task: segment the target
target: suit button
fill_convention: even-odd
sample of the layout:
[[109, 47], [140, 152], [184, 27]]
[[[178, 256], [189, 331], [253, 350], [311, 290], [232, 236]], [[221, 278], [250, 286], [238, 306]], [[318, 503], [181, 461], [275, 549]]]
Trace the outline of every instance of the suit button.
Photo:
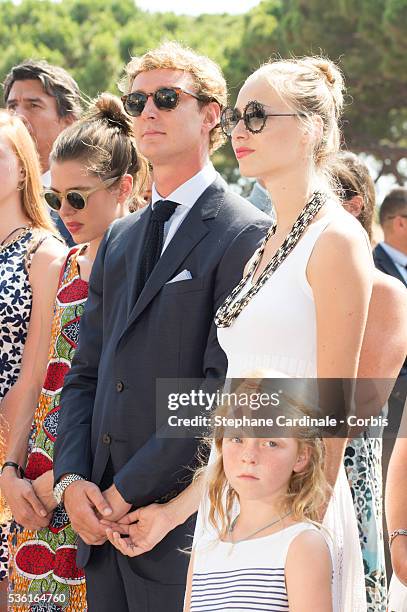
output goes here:
[[102, 439], [103, 443], [107, 445], [110, 445], [111, 441], [111, 437], [108, 433], [104, 433]]
[[123, 391], [124, 387], [124, 383], [122, 381], [118, 380], [116, 383], [116, 389], [118, 393], [121, 393]]

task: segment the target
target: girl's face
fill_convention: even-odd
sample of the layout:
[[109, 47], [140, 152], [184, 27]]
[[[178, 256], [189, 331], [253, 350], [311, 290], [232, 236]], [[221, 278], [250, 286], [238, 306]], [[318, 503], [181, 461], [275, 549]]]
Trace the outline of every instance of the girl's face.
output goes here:
[[309, 460], [309, 450], [306, 446], [299, 453], [299, 445], [297, 440], [293, 438], [224, 438], [222, 444], [223, 463], [225, 475], [231, 487], [238, 493], [240, 500], [277, 500], [287, 492], [290, 479], [293, 473], [303, 471]]
[[102, 187], [88, 196], [85, 207], [79, 211], [70, 205], [65, 197], [62, 198], [62, 205], [59, 211], [60, 216], [76, 243], [88, 242], [102, 237], [109, 225], [116, 219], [122, 216], [122, 204], [125, 199], [121, 183], [126, 180], [124, 177], [109, 188], [104, 187], [100, 178], [87, 173], [83, 161], [65, 161], [61, 162], [52, 162], [51, 167], [51, 187], [57, 192], [63, 192], [70, 190], [85, 191], [97, 187]]
[[[239, 164], [240, 173], [244, 176], [267, 180], [298, 167], [299, 163], [309, 158], [309, 145], [303, 124], [298, 116], [268, 116], [265, 125], [260, 133], [252, 133], [246, 128], [243, 120], [239, 121], [232, 133], [232, 145]], [[287, 114], [298, 112], [284, 101], [267, 81], [262, 77], [257, 77], [247, 82], [240, 91], [235, 105], [242, 115], [246, 106], [251, 101], [257, 101], [264, 105], [266, 113]]]
[[1, 186], [0, 201], [7, 202], [12, 196], [15, 197], [19, 184], [24, 176], [20, 163], [12, 147], [10, 141], [0, 132], [0, 182]]

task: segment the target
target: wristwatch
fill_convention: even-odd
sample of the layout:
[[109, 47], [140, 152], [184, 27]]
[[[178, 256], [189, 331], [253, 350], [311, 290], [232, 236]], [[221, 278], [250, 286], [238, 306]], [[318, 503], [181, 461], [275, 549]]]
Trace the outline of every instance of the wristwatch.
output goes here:
[[61, 479], [54, 487], [53, 492], [54, 497], [58, 504], [62, 503], [63, 494], [67, 487], [75, 481], [86, 480], [84, 477], [78, 474], [68, 474]]

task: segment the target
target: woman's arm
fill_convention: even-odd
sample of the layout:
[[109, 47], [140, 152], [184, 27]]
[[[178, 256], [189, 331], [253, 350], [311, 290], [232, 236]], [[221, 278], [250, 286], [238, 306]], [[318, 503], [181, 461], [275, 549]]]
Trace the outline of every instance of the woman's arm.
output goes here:
[[[398, 529], [407, 529], [407, 427], [407, 417], [406, 404], [398, 436], [393, 449], [388, 469], [385, 497], [386, 519], [389, 534]], [[397, 535], [394, 539], [391, 545], [391, 559], [393, 569], [400, 581], [407, 586], [407, 535]]]
[[286, 584], [290, 612], [332, 612], [333, 608], [332, 599], [332, 562], [328, 547], [322, 534], [315, 531], [305, 531], [296, 537], [291, 544], [288, 551], [285, 570]]
[[[62, 261], [61, 255], [66, 251], [56, 240], [49, 239], [43, 243], [33, 257], [29, 277], [33, 294], [32, 307], [26, 343], [25, 343], [19, 378], [0, 404], [0, 411], [6, 426], [3, 436], [6, 440], [6, 459], [24, 466], [27, 449], [27, 445], [34, 414], [46, 371], [55, 297]], [[35, 495], [29, 481], [19, 479], [15, 469], [7, 467], [1, 477], [1, 489], [17, 521], [30, 528], [37, 528], [45, 522], [46, 511]]]
[[[362, 229], [358, 222], [343, 214], [343, 227], [332, 223], [320, 237], [316, 244], [308, 265], [307, 274], [314, 298], [316, 311], [317, 335], [317, 373], [319, 378], [334, 378], [353, 379], [357, 377], [360, 355], [366, 324], [372, 288], [374, 268], [369, 247]], [[334, 485], [341, 464], [346, 443], [346, 438], [326, 439], [327, 454], [326, 459], [326, 474], [330, 484]]]
[[193, 549], [190, 560], [188, 569], [187, 578], [184, 608], [184, 612], [190, 612], [191, 600], [192, 584], [192, 580], [194, 564], [194, 559], [195, 553]]

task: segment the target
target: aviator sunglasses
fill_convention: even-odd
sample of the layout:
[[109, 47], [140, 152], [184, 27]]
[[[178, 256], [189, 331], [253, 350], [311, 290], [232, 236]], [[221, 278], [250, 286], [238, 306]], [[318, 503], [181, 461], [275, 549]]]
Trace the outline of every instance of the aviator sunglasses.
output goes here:
[[125, 110], [129, 115], [135, 117], [140, 116], [144, 109], [148, 99], [151, 96], [156, 107], [161, 110], [172, 110], [176, 108], [179, 102], [181, 92], [201, 101], [205, 99], [194, 93], [179, 87], [161, 87], [154, 92], [148, 93], [136, 91], [121, 97]]
[[121, 177], [114, 177], [101, 182], [103, 183], [97, 187], [85, 190], [69, 189], [63, 192], [58, 192], [52, 189], [48, 189], [43, 192], [43, 196], [49, 207], [56, 211], [60, 210], [62, 205], [62, 201], [65, 197], [71, 207], [77, 210], [81, 210], [85, 208], [88, 199], [90, 195], [99, 190], [108, 188]]
[[222, 111], [220, 123], [222, 130], [226, 136], [230, 137], [232, 132], [239, 122], [242, 119], [246, 128], [250, 132], [256, 134], [260, 132], [264, 129], [268, 117], [282, 117], [305, 116], [304, 113], [267, 113], [264, 105], [257, 101], [250, 101], [245, 107], [242, 114], [237, 108], [227, 107]]

